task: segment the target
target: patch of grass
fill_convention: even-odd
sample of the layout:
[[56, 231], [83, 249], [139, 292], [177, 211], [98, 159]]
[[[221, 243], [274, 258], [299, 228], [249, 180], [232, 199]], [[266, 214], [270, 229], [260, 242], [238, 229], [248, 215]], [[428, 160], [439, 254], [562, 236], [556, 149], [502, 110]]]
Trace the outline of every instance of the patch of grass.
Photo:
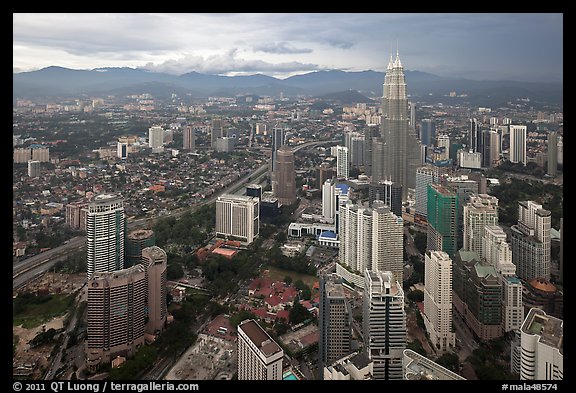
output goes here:
[[295, 271], [286, 270], [271, 266], [270, 266], [265, 269], [269, 270], [268, 276], [273, 280], [279, 281], [283, 281], [286, 276], [292, 277], [292, 283], [293, 283], [300, 279], [301, 280], [312, 289], [314, 282], [319, 279], [315, 276], [294, 272]]
[[14, 299], [13, 302], [19, 302], [18, 307], [13, 308], [18, 311], [13, 314], [13, 325], [15, 326], [22, 325], [24, 328], [29, 329], [34, 328], [48, 321], [53, 318], [61, 315], [68, 311], [74, 301], [75, 295], [71, 294], [67, 295], [56, 294], [50, 296], [48, 300], [39, 303], [36, 299], [30, 297], [26, 298]]

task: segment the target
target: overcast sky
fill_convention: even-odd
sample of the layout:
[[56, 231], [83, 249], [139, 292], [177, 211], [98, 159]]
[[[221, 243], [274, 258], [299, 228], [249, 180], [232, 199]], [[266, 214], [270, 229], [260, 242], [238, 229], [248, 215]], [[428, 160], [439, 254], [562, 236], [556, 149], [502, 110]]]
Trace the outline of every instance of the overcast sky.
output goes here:
[[228, 75], [260, 73], [281, 78], [317, 70], [336, 69], [348, 71], [385, 70], [391, 51], [395, 54], [397, 45], [405, 69], [429, 72], [440, 76], [495, 80], [504, 79], [531, 81], [563, 81], [563, 15], [559, 13], [449, 14], [319, 13], [199, 14], [101, 14], [97, 13], [69, 14], [50, 13], [38, 14], [13, 13], [13, 71], [18, 72], [36, 70], [52, 65], [76, 69], [91, 69], [101, 67], [131, 67], [178, 74], [194, 71], [204, 73]]

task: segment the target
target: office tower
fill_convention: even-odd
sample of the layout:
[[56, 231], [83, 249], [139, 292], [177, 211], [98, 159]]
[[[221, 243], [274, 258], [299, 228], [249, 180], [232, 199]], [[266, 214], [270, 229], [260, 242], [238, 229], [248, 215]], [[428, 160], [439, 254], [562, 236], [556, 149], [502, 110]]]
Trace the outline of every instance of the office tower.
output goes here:
[[430, 119], [424, 119], [421, 121], [420, 134], [420, 140], [422, 145], [431, 146], [436, 139], [436, 129], [434, 120]]
[[430, 165], [418, 168], [416, 172], [415, 204], [415, 214], [423, 218], [427, 218], [427, 205], [428, 185], [440, 182], [439, 181], [439, 174], [437, 168]]
[[491, 136], [492, 130], [488, 129], [482, 129], [481, 133], [482, 139], [481, 152], [480, 150], [481, 156], [481, 168], [487, 168], [491, 167], [491, 160], [492, 162], [491, 154], [491, 140], [492, 140]]
[[524, 308], [522, 299], [523, 287], [522, 282], [515, 276], [500, 276], [502, 285], [502, 293], [503, 297], [502, 302], [502, 327], [504, 332], [514, 331], [520, 329], [521, 326], [524, 319]]
[[360, 167], [364, 165], [364, 146], [365, 144], [364, 139], [364, 135], [357, 133], [353, 133], [350, 140], [349, 155], [349, 159], [352, 166], [356, 167]]
[[535, 278], [550, 280], [550, 274], [551, 244], [550, 240], [551, 212], [542, 208], [543, 206], [532, 201], [519, 201], [519, 207], [518, 224], [511, 227], [511, 238], [513, 262], [516, 266], [516, 272], [519, 278], [525, 281], [529, 281]]
[[277, 159], [275, 176], [273, 178], [273, 190], [274, 194], [282, 205], [291, 205], [296, 202], [296, 186], [294, 160], [294, 152], [287, 146], [282, 146], [277, 152]]
[[211, 147], [212, 149], [216, 149], [216, 145], [218, 138], [223, 137], [224, 135], [224, 124], [223, 119], [216, 117], [212, 119], [211, 134]]
[[444, 147], [445, 151], [444, 149], [443, 155], [438, 159], [441, 160], [446, 160], [450, 158], [450, 139], [448, 135], [446, 134], [441, 134], [437, 136], [437, 141], [436, 143], [438, 148], [440, 148]]
[[424, 313], [423, 317], [425, 325], [431, 341], [439, 351], [445, 351], [455, 346], [455, 334], [452, 330], [452, 261], [448, 255], [442, 251], [434, 251], [428, 250], [425, 254], [425, 266]]
[[234, 149], [236, 138], [230, 137], [219, 137], [216, 142], [216, 146], [215, 150], [218, 152], [232, 152]]
[[158, 126], [154, 126], [149, 128], [149, 137], [148, 139], [149, 147], [153, 149], [157, 149], [163, 147], [164, 143], [164, 130], [162, 127]]
[[257, 184], [250, 184], [246, 186], [246, 196], [258, 198], [258, 200], [262, 200], [262, 186]]
[[366, 352], [373, 363], [373, 379], [378, 380], [403, 380], [402, 366], [403, 352], [407, 344], [407, 338], [406, 317], [404, 307], [404, 295], [401, 284], [395, 280], [391, 272], [370, 271], [366, 268], [364, 278], [363, 321], [363, 333]]
[[510, 125], [510, 139], [509, 158], [510, 162], [515, 163], [521, 163], [525, 166], [527, 162], [526, 148], [527, 136], [527, 126]]
[[334, 170], [328, 163], [323, 163], [319, 165], [318, 170], [317, 176], [318, 180], [318, 188], [321, 188], [327, 180], [332, 178], [335, 175]]
[[458, 200], [458, 215], [457, 222], [458, 220], [457, 233], [457, 249], [463, 246], [464, 224], [464, 206], [469, 203], [472, 195], [479, 195], [479, 185], [477, 181], [473, 180], [466, 175], [460, 175], [458, 176], [447, 176], [441, 177], [440, 182], [446, 186], [449, 189], [455, 192]]
[[382, 201], [375, 201], [372, 208], [362, 207], [349, 202], [340, 206], [339, 229], [340, 242], [339, 255], [340, 264], [348, 267], [353, 271], [362, 272], [367, 269], [373, 271], [389, 271], [394, 275], [394, 279], [403, 282], [403, 219], [394, 215]]
[[453, 301], [454, 309], [471, 329], [478, 338], [483, 341], [501, 337], [503, 333], [502, 324], [502, 286], [495, 268], [482, 260], [476, 252], [459, 250], [453, 260]]
[[482, 153], [468, 151], [463, 149], [458, 150], [457, 161], [459, 168], [480, 169], [482, 166]]
[[373, 159], [372, 148], [373, 138], [379, 137], [380, 135], [379, 127], [376, 125], [367, 125], [364, 130], [364, 162], [365, 174], [368, 176], [372, 176], [372, 167]]
[[322, 187], [322, 213], [323, 217], [327, 222], [336, 224], [336, 232], [338, 233], [339, 214], [340, 208], [343, 204], [349, 200], [349, 186], [343, 183], [339, 183], [334, 177], [325, 181]]
[[549, 133], [548, 138], [548, 144], [547, 171], [548, 175], [553, 176], [557, 176], [558, 152], [558, 143], [557, 132], [554, 131]]
[[409, 101], [408, 104], [410, 112], [410, 118], [409, 125], [414, 128], [416, 128], [416, 103], [412, 102]]
[[243, 320], [238, 326], [238, 338], [237, 342], [238, 348], [237, 371], [238, 380], [282, 380], [282, 361], [284, 353], [282, 349], [255, 320]]
[[385, 205], [389, 206], [392, 212], [398, 217], [402, 217], [402, 186], [389, 180], [383, 180], [376, 183], [371, 183], [369, 186], [369, 206], [372, 207], [374, 201], [378, 200], [383, 201]]
[[349, 179], [349, 151], [347, 147], [343, 146], [337, 146], [337, 156], [336, 154], [337, 162], [337, 167], [336, 165], [337, 173], [337, 177], [340, 179]]
[[147, 295], [146, 299], [147, 313], [147, 321], [145, 331], [149, 334], [157, 334], [163, 331], [166, 323], [167, 313], [167, 288], [166, 284], [167, 278], [167, 256], [165, 251], [156, 245], [142, 250], [142, 263], [146, 269], [147, 287]]
[[133, 357], [138, 347], [144, 344], [145, 322], [145, 302], [147, 287], [145, 268], [141, 263], [130, 268], [111, 272], [95, 272], [87, 281], [87, 335], [85, 347], [86, 363], [88, 369], [94, 372], [100, 364], [110, 363], [118, 355]]
[[259, 202], [258, 198], [228, 194], [225, 194], [218, 197], [216, 201], [216, 224], [215, 231], [216, 237], [234, 240], [238, 240], [245, 244], [251, 244], [259, 234]]
[[343, 286], [340, 279], [334, 274], [320, 276], [320, 299], [319, 322], [320, 337], [318, 349], [319, 361], [319, 369], [323, 369], [324, 365], [329, 365], [341, 358], [349, 354], [351, 350], [351, 324], [352, 312], [351, 307], [345, 295]]
[[403, 190], [403, 202], [407, 197], [409, 188], [414, 188], [416, 168], [420, 166], [420, 144], [415, 134], [415, 125], [409, 126], [409, 118], [406, 85], [403, 69], [398, 53], [394, 62], [391, 55], [388, 65], [383, 86], [382, 111], [382, 118], [380, 135], [383, 143], [383, 154], [378, 157], [373, 149], [372, 161], [379, 160], [383, 161], [383, 176], [372, 180], [376, 182], [383, 179], [389, 179], [401, 185]]
[[184, 127], [183, 134], [183, 149], [185, 150], [192, 151], [196, 150], [195, 141], [195, 128], [191, 125], [187, 125]]
[[126, 221], [124, 207], [124, 201], [121, 195], [104, 193], [95, 196], [88, 202], [88, 214], [86, 218], [86, 239], [87, 261], [87, 275], [88, 279], [96, 272], [109, 272], [124, 269], [124, 253], [126, 230]]
[[470, 198], [470, 202], [464, 205], [463, 212], [463, 250], [468, 251], [476, 251], [481, 257], [483, 253], [483, 245], [482, 240], [484, 236], [484, 230], [485, 226], [498, 224], [498, 198], [487, 194], [473, 194]]
[[529, 312], [521, 328], [521, 365], [520, 380], [563, 380], [563, 320], [546, 314], [545, 312], [537, 308], [532, 308]]
[[32, 160], [28, 160], [28, 176], [31, 177], [39, 177], [41, 173], [41, 166], [40, 161]]
[[273, 128], [272, 135], [271, 150], [272, 154], [271, 159], [271, 172], [274, 173], [276, 169], [277, 161], [277, 150], [284, 146], [284, 142], [285, 136], [283, 127], [277, 126]]
[[560, 220], [560, 247], [559, 264], [560, 276], [559, 278], [561, 283], [563, 283], [564, 260], [563, 255], [563, 243], [564, 239], [563, 232], [563, 217], [561, 217]]
[[385, 175], [385, 167], [383, 158], [385, 154], [385, 144], [381, 138], [373, 138], [371, 145], [372, 159], [372, 163], [370, 167], [371, 173], [371, 183], [376, 183], [388, 179]]
[[128, 155], [128, 145], [126, 142], [122, 142], [118, 141], [117, 144], [117, 157], [121, 159], [126, 160]]
[[500, 161], [501, 147], [501, 137], [498, 132], [494, 130], [490, 130], [489, 135], [490, 142], [489, 143], [489, 160], [487, 163], [487, 167], [490, 168], [494, 167], [498, 165]]
[[528, 282], [523, 282], [523, 289], [522, 298], [525, 316], [526, 316], [532, 307], [539, 308], [548, 314], [559, 318], [563, 318], [563, 292], [557, 287], [549, 281], [542, 279], [534, 279]]
[[142, 250], [148, 247], [155, 246], [155, 235], [154, 231], [147, 229], [135, 229], [128, 233], [125, 248], [125, 254], [124, 263], [125, 267], [130, 267], [140, 263], [142, 263]]
[[557, 149], [557, 155], [558, 165], [563, 165], [563, 137], [562, 135], [558, 135], [557, 138], [558, 138]]
[[456, 193], [442, 185], [438, 184], [428, 184], [427, 206], [428, 204], [427, 213], [427, 250], [433, 250], [444, 251], [452, 258], [458, 249], [458, 209], [459, 205]]
[[403, 368], [404, 380], [464, 380], [466, 379], [422, 355], [410, 349], [405, 349], [403, 352]]
[[481, 128], [481, 124], [479, 120], [475, 118], [471, 118], [473, 119], [469, 119], [468, 140], [468, 145], [467, 150], [474, 152], [482, 152], [481, 148], [482, 142]]

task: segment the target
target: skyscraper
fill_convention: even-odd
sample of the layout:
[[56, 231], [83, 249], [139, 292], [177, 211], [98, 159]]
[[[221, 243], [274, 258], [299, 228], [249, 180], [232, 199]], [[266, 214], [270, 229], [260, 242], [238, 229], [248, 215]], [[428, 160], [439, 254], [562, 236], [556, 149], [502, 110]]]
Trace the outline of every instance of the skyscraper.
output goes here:
[[339, 278], [334, 274], [322, 275], [320, 278], [320, 299], [319, 322], [320, 337], [318, 350], [319, 358], [319, 369], [323, 369], [324, 365], [328, 365], [349, 354], [351, 350], [351, 326], [352, 310], [344, 292], [344, 288]]
[[406, 349], [407, 341], [406, 317], [404, 307], [404, 295], [401, 284], [395, 280], [390, 272], [372, 271], [366, 269], [364, 279], [363, 320], [363, 331], [365, 348], [369, 358], [373, 361], [373, 379], [378, 380], [403, 380], [402, 368], [403, 350]]
[[216, 220], [215, 233], [217, 237], [234, 240], [238, 240], [245, 244], [251, 244], [259, 234], [259, 227], [260, 223], [259, 216], [259, 199], [254, 197], [242, 196], [229, 194], [225, 194], [218, 197], [216, 201]]
[[392, 212], [398, 217], [402, 217], [402, 186], [389, 180], [384, 180], [377, 183], [371, 183], [369, 186], [369, 204], [371, 208], [374, 201], [378, 200], [383, 201], [385, 205], [389, 206]]
[[547, 167], [547, 171], [548, 175], [553, 176], [557, 176], [558, 156], [558, 143], [557, 132], [553, 131], [548, 134], [548, 152]]
[[349, 268], [354, 271], [362, 272], [367, 269], [373, 271], [389, 271], [394, 275], [394, 279], [403, 282], [403, 223], [402, 218], [395, 216], [382, 201], [374, 201], [372, 208], [367, 208], [348, 202], [340, 207], [339, 228], [340, 243], [339, 254], [340, 264]]
[[195, 128], [191, 125], [186, 125], [183, 132], [183, 149], [186, 150], [193, 151], [196, 149], [195, 144]]
[[551, 239], [550, 240], [551, 212], [542, 208], [542, 205], [538, 204], [533, 201], [520, 201], [519, 204], [518, 224], [511, 227], [512, 260], [516, 267], [516, 272], [519, 278], [525, 281], [529, 281], [536, 278], [546, 280], [550, 280]]
[[448, 255], [442, 251], [434, 251], [428, 250], [425, 254], [425, 266], [424, 313], [423, 317], [426, 328], [432, 342], [440, 351], [445, 351], [455, 346], [455, 334], [452, 330], [452, 261]]
[[436, 139], [436, 129], [434, 120], [430, 119], [424, 119], [421, 121], [420, 134], [420, 140], [422, 144], [427, 146], [431, 146]]
[[427, 235], [427, 249], [432, 250], [445, 251], [450, 257], [454, 256], [457, 250], [458, 214], [458, 200], [455, 192], [439, 184], [428, 184], [427, 209], [427, 220], [428, 224]]
[[87, 277], [89, 278], [96, 272], [108, 272], [124, 269], [124, 253], [126, 230], [126, 222], [124, 208], [124, 199], [118, 194], [105, 194], [95, 195], [88, 203], [88, 214], [86, 218], [86, 238], [87, 260]]
[[349, 179], [349, 150], [347, 147], [338, 145], [337, 148], [337, 177], [340, 179]]
[[478, 255], [482, 255], [483, 249], [483, 244], [482, 240], [484, 236], [484, 230], [485, 226], [494, 225], [498, 225], [498, 200], [496, 197], [486, 194], [471, 195], [470, 202], [464, 205], [463, 214], [464, 227], [463, 244], [464, 251], [476, 251]]
[[224, 135], [223, 119], [217, 117], [212, 119], [211, 134], [211, 148], [216, 150], [216, 146], [218, 138], [223, 137]]
[[145, 322], [145, 302], [147, 285], [144, 265], [139, 264], [130, 268], [111, 272], [97, 272], [90, 276], [87, 283], [87, 337], [85, 345], [86, 364], [89, 370], [95, 371], [98, 365], [111, 362], [117, 355], [128, 356], [134, 355], [138, 347], [144, 344]]
[[28, 176], [31, 177], [39, 177], [41, 173], [41, 166], [40, 161], [32, 160], [28, 160]]
[[276, 169], [277, 159], [277, 150], [284, 146], [284, 141], [285, 135], [284, 130], [281, 126], [277, 126], [273, 128], [272, 134], [271, 149], [272, 154], [271, 159], [271, 172], [274, 173]]
[[124, 260], [125, 267], [130, 267], [142, 262], [142, 250], [148, 247], [155, 246], [155, 235], [153, 231], [148, 229], [136, 229], [128, 233], [125, 248], [125, 262]]
[[158, 126], [154, 126], [149, 128], [149, 136], [148, 140], [149, 144], [149, 147], [153, 149], [157, 149], [162, 147], [164, 143], [164, 130], [162, 127]]
[[383, 143], [383, 154], [379, 157], [372, 151], [372, 161], [381, 160], [383, 169], [382, 177], [373, 179], [373, 183], [387, 178], [401, 185], [403, 190], [403, 202], [407, 198], [408, 188], [415, 188], [416, 168], [420, 166], [420, 144], [415, 135], [415, 124], [410, 125], [405, 77], [398, 52], [394, 62], [391, 55], [388, 65], [383, 86], [382, 111], [382, 118], [380, 136]]
[[469, 119], [468, 142], [468, 150], [472, 152], [482, 152], [481, 149], [482, 140], [481, 131], [481, 123], [475, 118], [471, 118], [473, 119]]
[[509, 126], [510, 132], [510, 141], [509, 158], [510, 162], [515, 163], [523, 163], [525, 166], [527, 162], [526, 150], [527, 136], [527, 126], [511, 125]]
[[241, 322], [238, 326], [238, 338], [237, 342], [238, 348], [238, 358], [237, 362], [238, 372], [238, 380], [282, 380], [282, 361], [284, 353], [282, 349], [255, 320], [249, 319]]
[[[273, 178], [273, 190], [274, 194], [278, 199], [281, 204], [290, 205], [296, 202], [296, 185], [294, 159], [294, 152], [286, 145], [280, 148], [277, 152], [277, 158], [275, 175]], [[274, 183], [276, 183], [276, 187], [274, 187]]]
[[165, 251], [156, 245], [142, 250], [142, 262], [146, 269], [147, 289], [146, 305], [147, 315], [146, 333], [151, 334], [155, 334], [164, 330], [167, 316], [167, 288], [166, 284], [167, 278], [167, 256]]
[[423, 218], [427, 217], [427, 206], [428, 184], [439, 183], [439, 175], [438, 168], [430, 165], [418, 168], [416, 172], [415, 204], [415, 213], [419, 216]]

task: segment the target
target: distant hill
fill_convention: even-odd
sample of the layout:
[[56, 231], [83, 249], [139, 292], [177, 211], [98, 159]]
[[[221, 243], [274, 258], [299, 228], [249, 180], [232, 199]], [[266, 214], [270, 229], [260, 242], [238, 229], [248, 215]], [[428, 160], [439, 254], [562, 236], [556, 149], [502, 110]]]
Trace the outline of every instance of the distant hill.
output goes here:
[[[141, 69], [123, 68], [101, 68], [90, 70], [77, 70], [52, 66], [37, 71], [17, 73], [13, 73], [13, 98], [52, 97], [66, 95], [91, 94], [120, 94], [124, 91], [142, 90], [146, 85], [160, 91], [173, 89], [198, 97], [206, 97], [212, 95], [233, 96], [239, 94], [249, 94], [277, 96], [281, 93], [285, 96], [305, 95], [310, 96], [321, 96], [333, 93], [339, 95], [343, 92], [353, 91], [367, 98], [381, 98], [384, 79], [384, 73], [370, 70], [358, 72], [349, 72], [337, 70], [311, 72], [282, 79], [259, 74], [244, 76], [229, 76], [211, 75], [194, 72], [178, 75], [154, 72]], [[437, 99], [454, 91], [459, 95], [466, 94], [472, 99], [489, 96], [493, 101], [502, 102], [520, 97], [540, 101], [561, 104], [563, 99], [563, 83], [518, 82], [514, 81], [478, 81], [466, 79], [452, 79], [418, 71], [405, 70], [408, 94], [418, 100]]]
[[348, 90], [344, 91], [325, 94], [318, 97], [323, 100], [336, 102], [347, 105], [355, 103], [375, 103], [376, 101], [371, 99], [367, 97], [355, 90]]

